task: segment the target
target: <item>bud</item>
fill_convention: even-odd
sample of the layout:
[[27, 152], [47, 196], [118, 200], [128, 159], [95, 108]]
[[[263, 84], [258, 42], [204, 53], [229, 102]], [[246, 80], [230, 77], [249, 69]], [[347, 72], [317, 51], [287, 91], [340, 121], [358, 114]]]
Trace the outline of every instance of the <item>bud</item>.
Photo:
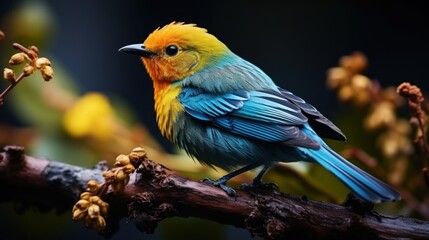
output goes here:
[[97, 223], [96, 221], [97, 224], [95, 226], [95, 230], [100, 231], [105, 229], [106, 225], [105, 219], [103, 217], [99, 216], [97, 219]]
[[354, 89], [357, 89], [364, 90], [369, 88], [371, 84], [371, 80], [367, 79], [369, 78], [363, 75], [357, 74], [351, 80], [351, 84]]
[[78, 221], [83, 220], [86, 215], [86, 211], [83, 211], [79, 209], [73, 209], [72, 215], [72, 219], [76, 221]]
[[17, 53], [13, 55], [12, 56], [9, 61], [9, 64], [13, 65], [17, 65], [20, 64], [25, 61], [26, 57], [26, 55], [24, 53], [20, 52], [21, 53]]
[[339, 89], [338, 96], [341, 101], [347, 101], [351, 99], [353, 97], [354, 93], [354, 92], [351, 86], [347, 85]]
[[5, 67], [3, 74], [4, 79], [8, 81], [9, 83], [14, 84], [15, 82], [16, 77], [12, 69], [6, 68]]
[[4, 32], [0, 31], [0, 41], [4, 40], [5, 39], [5, 35]]
[[46, 66], [51, 66], [51, 63], [49, 59], [45, 58], [41, 57], [43, 58], [38, 58], [36, 61], [36, 68], [40, 69]]
[[123, 181], [125, 179], [126, 175], [122, 169], [120, 169], [116, 172], [115, 176], [115, 180], [118, 181]]
[[87, 192], [83, 192], [82, 194], [81, 192], [80, 199], [86, 200], [90, 200], [89, 199], [91, 195], [91, 193]]
[[91, 181], [88, 181], [87, 186], [87, 191], [90, 192], [94, 192], [98, 190], [100, 186], [99, 185], [97, 182], [98, 181], [93, 180], [89, 180]]
[[42, 76], [45, 81], [47, 81], [51, 80], [54, 74], [53, 70], [51, 66], [44, 66], [41, 70]]
[[134, 172], [135, 171], [135, 167], [131, 164], [126, 164], [128, 165], [123, 166], [123, 168], [122, 168], [125, 173], [129, 174]]
[[90, 206], [90, 202], [86, 200], [80, 199], [82, 200], [80, 200], [74, 205], [74, 209], [76, 206], [76, 209], [79, 209], [83, 211], [87, 211], [85, 210]]
[[26, 64], [23, 69], [24, 76], [28, 76], [32, 74], [35, 70], [35, 68], [29, 64]]
[[117, 166], [122, 166], [126, 165], [130, 163], [130, 159], [129, 156], [122, 154], [118, 156], [115, 161], [114, 165]]
[[100, 208], [99, 206], [95, 204], [91, 204], [87, 211], [88, 211], [88, 216], [89, 214], [90, 218], [95, 218], [99, 216], [100, 216]]
[[334, 68], [330, 68], [327, 73], [327, 86], [332, 89], [335, 89], [344, 85], [348, 83], [349, 79], [349, 74], [344, 68], [340, 67], [336, 67]]
[[37, 47], [35, 46], [30, 46], [29, 49], [33, 51], [37, 54], [39, 53], [39, 51]]

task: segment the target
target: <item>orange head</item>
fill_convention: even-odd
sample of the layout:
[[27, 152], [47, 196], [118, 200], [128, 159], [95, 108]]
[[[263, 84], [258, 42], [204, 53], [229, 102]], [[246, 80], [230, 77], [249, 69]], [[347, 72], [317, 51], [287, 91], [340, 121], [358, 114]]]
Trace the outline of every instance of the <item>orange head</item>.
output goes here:
[[198, 27], [194, 24], [185, 24], [181, 22], [173, 22], [161, 28], [158, 28], [147, 37], [143, 44], [135, 44], [126, 46], [120, 49], [120, 51], [135, 54], [142, 56], [142, 60], [150, 76], [154, 82], [160, 82], [169, 83], [180, 80], [187, 76], [192, 74], [218, 59], [229, 51], [225, 44], [220, 41], [214, 36], [208, 33], [206, 29]]

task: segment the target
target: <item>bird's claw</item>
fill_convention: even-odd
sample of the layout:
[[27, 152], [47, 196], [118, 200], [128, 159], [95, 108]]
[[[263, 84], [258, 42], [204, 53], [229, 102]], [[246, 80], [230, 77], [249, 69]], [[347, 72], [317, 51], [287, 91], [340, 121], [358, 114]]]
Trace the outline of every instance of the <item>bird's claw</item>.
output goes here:
[[273, 183], [269, 182], [271, 183], [258, 182], [254, 182], [251, 184], [247, 184], [245, 183], [240, 186], [240, 189], [258, 189], [275, 192], [279, 192], [279, 188], [277, 184]]
[[226, 186], [225, 182], [223, 181], [215, 180], [217, 181], [207, 178], [206, 178], [202, 180], [202, 182], [211, 184], [220, 188], [226, 192], [229, 196], [234, 197], [236, 196], [236, 192], [233, 188]]

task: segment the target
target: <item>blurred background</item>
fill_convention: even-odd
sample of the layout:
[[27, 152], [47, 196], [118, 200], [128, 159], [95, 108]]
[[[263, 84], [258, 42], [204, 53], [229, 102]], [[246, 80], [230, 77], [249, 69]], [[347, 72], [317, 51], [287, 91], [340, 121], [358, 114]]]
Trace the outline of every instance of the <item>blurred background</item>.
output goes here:
[[[232, 51], [260, 67], [280, 86], [291, 91], [316, 107], [339, 126], [349, 138], [347, 143], [328, 142], [337, 150], [350, 157], [353, 162], [391, 184], [417, 194], [414, 200], [423, 204], [427, 199], [427, 187], [418, 179], [421, 166], [413, 163], [417, 150], [412, 143], [416, 129], [408, 123], [409, 112], [400, 98], [394, 96], [393, 88], [406, 80], [421, 87], [424, 92], [429, 90], [427, 69], [429, 50], [428, 6], [424, 1], [217, 1], [134, 1], [128, 0], [104, 2], [76, 0], [72, 1], [37, 0], [29, 1], [0, 1], [0, 28], [7, 37], [0, 44], [0, 64], [19, 73], [23, 66], [10, 67], [8, 63], [9, 57], [17, 51], [10, 46], [15, 41], [25, 46], [36, 45], [40, 56], [49, 58], [55, 72], [53, 80], [45, 83], [38, 72], [23, 80], [5, 99], [5, 104], [0, 107], [0, 145], [13, 144], [25, 146], [29, 155], [89, 167], [104, 159], [111, 163], [119, 153], [127, 153], [136, 146], [144, 146], [151, 158], [194, 179], [221, 176], [225, 172], [208, 169], [193, 161], [161, 137], [156, 125], [153, 104], [152, 84], [139, 58], [119, 53], [118, 48], [128, 44], [141, 42], [156, 28], [174, 21], [193, 23], [205, 28], [226, 44]], [[100, 238], [93, 230], [86, 229], [82, 223], [74, 223], [69, 212], [56, 216], [55, 211], [42, 214], [33, 210], [17, 215], [14, 203], [0, 203], [0, 227], [2, 234], [9, 235], [6, 239], [33, 238], [53, 239]], [[266, 178], [279, 184], [281, 191], [326, 201], [342, 202], [347, 194], [345, 187], [322, 169], [308, 165], [294, 164], [274, 169]], [[168, 239], [172, 236], [182, 236], [187, 238], [244, 239], [252, 237], [247, 231], [207, 221], [191, 219], [170, 219], [161, 223], [155, 234], [145, 235], [137, 231], [132, 222], [122, 224], [120, 231], [111, 239]], [[403, 202], [376, 207], [383, 213], [428, 218], [428, 212], [418, 212]], [[359, 161], [355, 149], [374, 157], [381, 166], [387, 166], [387, 172], [381, 173]], [[236, 179], [235, 185], [254, 177], [251, 173]], [[5, 89], [9, 83], [0, 82], [1, 89]], [[385, 139], [399, 139], [393, 144]], [[373, 116], [377, 112], [383, 112], [382, 116]], [[385, 96], [375, 100], [374, 95]]]

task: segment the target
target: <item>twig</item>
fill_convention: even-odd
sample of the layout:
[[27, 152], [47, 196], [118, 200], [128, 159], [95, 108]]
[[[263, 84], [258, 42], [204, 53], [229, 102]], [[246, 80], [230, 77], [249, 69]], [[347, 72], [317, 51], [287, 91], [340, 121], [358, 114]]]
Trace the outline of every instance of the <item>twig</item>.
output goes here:
[[[153, 232], [159, 221], [174, 216], [203, 218], [248, 229], [252, 234], [269, 239], [304, 238], [332, 239], [345, 238], [373, 239], [406, 238], [429, 238], [429, 222], [409, 218], [384, 216], [374, 212], [368, 207], [361, 207], [358, 201], [352, 200], [343, 205], [319, 202], [272, 192], [237, 190], [237, 198], [232, 198], [218, 188], [208, 184], [190, 180], [150, 160], [145, 160], [140, 167], [137, 174], [131, 175], [130, 183], [126, 186], [122, 194], [107, 193], [104, 200], [110, 204], [105, 235], [112, 234], [121, 218], [127, 217], [135, 220], [137, 228], [145, 232]], [[7, 147], [0, 162], [0, 183], [3, 189], [12, 187], [14, 191], [0, 195], [0, 200], [32, 200], [34, 204], [41, 203], [66, 210], [70, 210], [73, 203], [84, 189], [89, 179], [102, 180], [101, 173], [106, 167], [102, 164], [93, 169], [82, 168], [62, 163], [42, 160], [27, 156], [13, 157]], [[22, 159], [21, 167], [11, 167], [11, 163], [17, 159]]]

